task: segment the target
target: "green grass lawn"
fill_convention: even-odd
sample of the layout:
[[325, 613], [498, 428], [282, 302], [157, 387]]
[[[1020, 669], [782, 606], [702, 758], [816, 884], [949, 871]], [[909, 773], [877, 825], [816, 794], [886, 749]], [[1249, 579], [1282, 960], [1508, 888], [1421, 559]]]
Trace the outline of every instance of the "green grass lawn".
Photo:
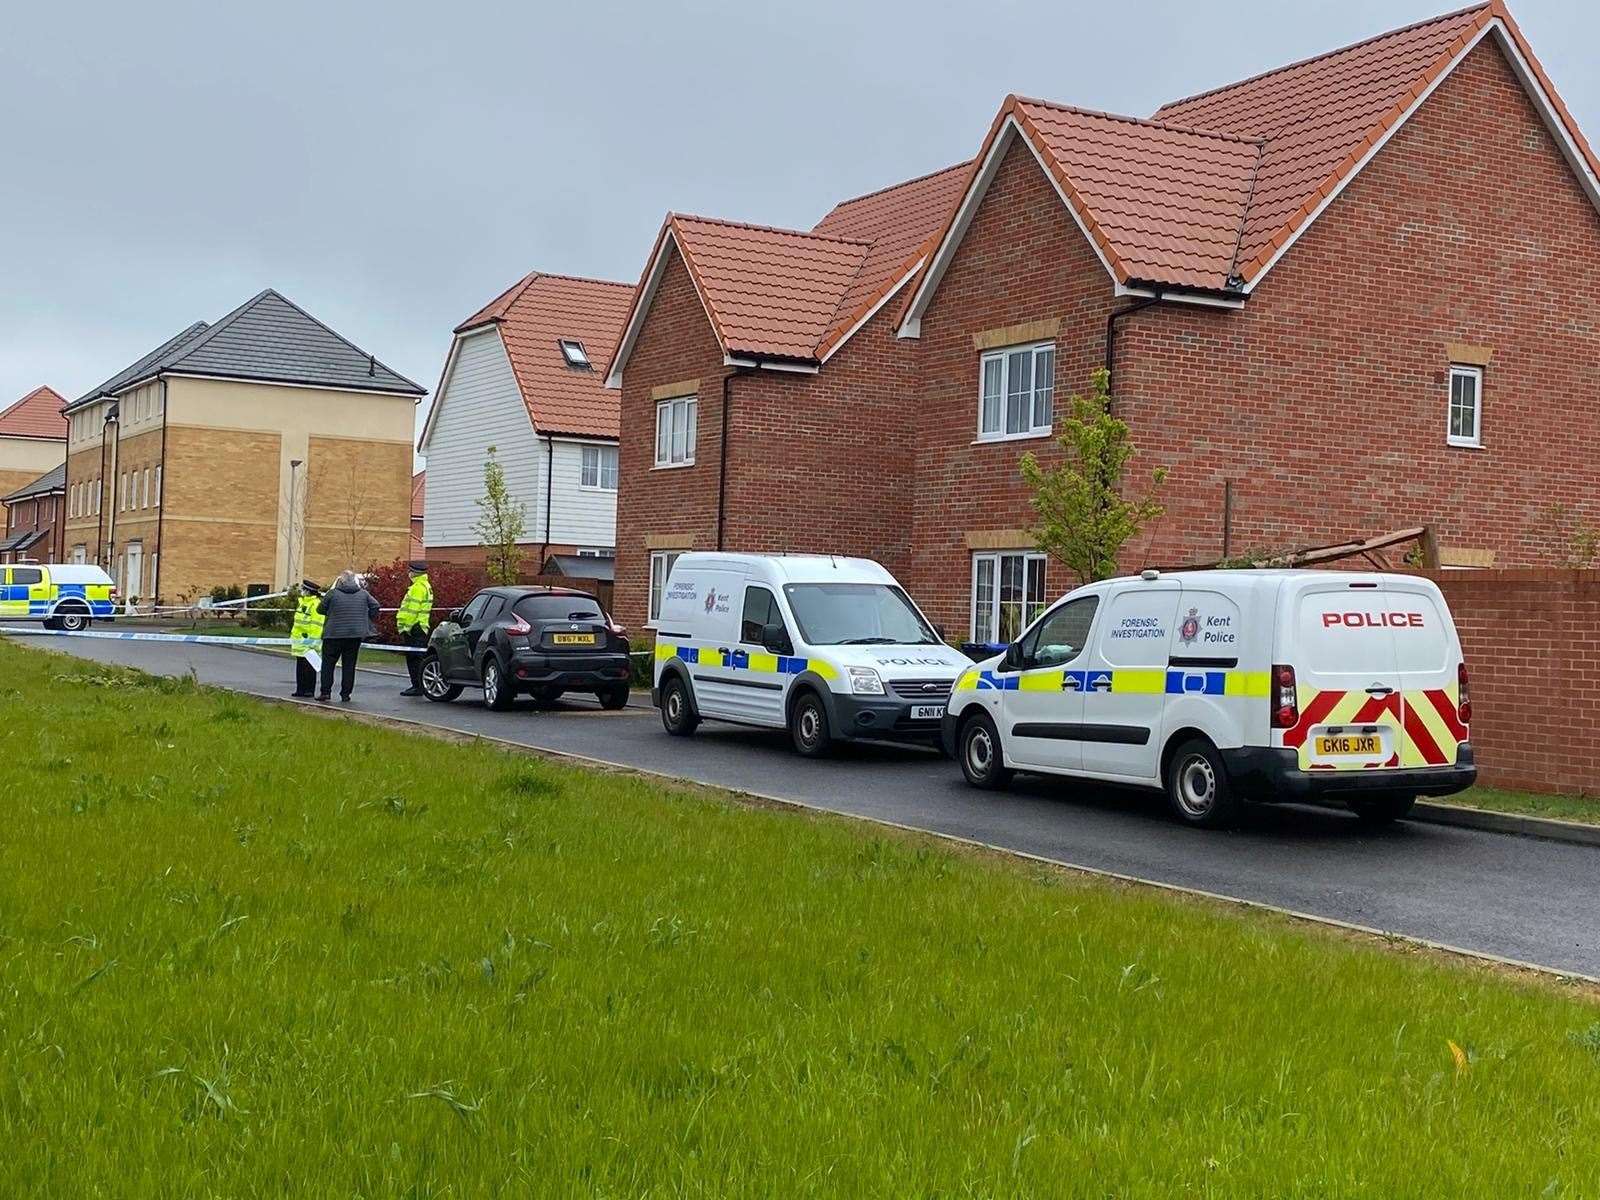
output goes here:
[[1463, 793], [1445, 799], [1445, 803], [1453, 803], [1504, 812], [1554, 818], [1593, 824], [1600, 823], [1600, 795], [1551, 795], [1503, 790], [1482, 786], [1476, 786]]
[[0, 1196], [1178, 1197], [1600, 1196], [1600, 1005], [1590, 993], [1214, 904], [1104, 883], [831, 818], [738, 805], [719, 796], [331, 719], [0, 643], [0, 1163]]

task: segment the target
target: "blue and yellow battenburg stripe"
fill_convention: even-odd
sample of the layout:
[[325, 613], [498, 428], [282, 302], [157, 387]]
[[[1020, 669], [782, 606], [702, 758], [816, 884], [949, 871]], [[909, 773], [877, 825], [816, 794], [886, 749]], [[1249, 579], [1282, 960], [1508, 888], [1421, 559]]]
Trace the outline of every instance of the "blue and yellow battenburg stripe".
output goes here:
[[111, 584], [84, 584], [36, 585], [14, 584], [0, 585], [0, 616], [15, 615], [43, 616], [49, 614], [58, 599], [73, 597], [84, 600], [93, 616], [102, 617], [113, 615], [114, 605], [110, 598]]
[[991, 670], [974, 668], [966, 671], [956, 681], [954, 690], [1039, 691], [1096, 694], [1146, 694], [1266, 697], [1270, 694], [1270, 672], [1225, 669], [1119, 668], [1100, 670], [1057, 669], [1014, 673], [998, 673]]
[[658, 641], [655, 647], [655, 657], [658, 662], [677, 658], [684, 662], [703, 666], [781, 675], [798, 675], [808, 671], [828, 680], [840, 678], [842, 673], [832, 664], [822, 659], [733, 650], [724, 655], [719, 649]]

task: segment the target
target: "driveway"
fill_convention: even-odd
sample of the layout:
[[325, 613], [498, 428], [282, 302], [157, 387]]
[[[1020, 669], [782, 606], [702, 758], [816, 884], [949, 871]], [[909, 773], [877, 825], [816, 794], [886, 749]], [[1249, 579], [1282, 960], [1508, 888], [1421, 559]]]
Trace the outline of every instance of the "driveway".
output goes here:
[[[1370, 832], [1342, 811], [1295, 806], [1256, 808], [1238, 831], [1192, 831], [1168, 820], [1160, 796], [1024, 776], [1010, 793], [980, 793], [966, 786], [957, 768], [930, 751], [873, 744], [848, 745], [832, 760], [809, 761], [792, 754], [785, 735], [706, 724], [690, 739], [669, 738], [648, 706], [607, 714], [583, 699], [544, 709], [524, 699], [511, 713], [489, 713], [470, 690], [452, 705], [399, 697], [405, 678], [385, 670], [362, 670], [351, 709], [399, 718], [777, 797], [822, 809], [974, 840], [1059, 862], [1246, 900], [1560, 970], [1600, 977], [1600, 849], [1414, 822]], [[161, 674], [195, 674], [202, 683], [259, 695], [288, 696], [293, 670], [287, 660], [222, 647], [49, 638], [31, 644]]]

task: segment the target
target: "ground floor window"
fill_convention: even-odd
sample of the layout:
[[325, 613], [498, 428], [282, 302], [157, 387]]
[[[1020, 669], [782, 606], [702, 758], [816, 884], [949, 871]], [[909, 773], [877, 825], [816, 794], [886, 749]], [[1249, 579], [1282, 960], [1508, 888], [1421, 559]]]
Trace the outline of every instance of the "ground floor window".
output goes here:
[[972, 639], [977, 642], [1012, 642], [1045, 608], [1045, 559], [1042, 554], [1027, 552], [976, 553], [973, 558], [972, 615]]
[[650, 555], [650, 582], [648, 616], [648, 623], [653, 625], [657, 622], [667, 579], [672, 565], [681, 554], [677, 551], [656, 551]]

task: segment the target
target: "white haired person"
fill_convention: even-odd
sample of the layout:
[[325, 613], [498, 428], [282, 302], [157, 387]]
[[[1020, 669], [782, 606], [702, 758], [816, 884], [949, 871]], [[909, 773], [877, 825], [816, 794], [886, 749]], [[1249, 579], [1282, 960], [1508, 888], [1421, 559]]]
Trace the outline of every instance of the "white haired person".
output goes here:
[[354, 571], [347, 569], [340, 574], [334, 586], [324, 594], [318, 606], [325, 619], [322, 640], [322, 662], [318, 700], [329, 701], [336, 660], [341, 666], [340, 698], [343, 703], [351, 701], [360, 644], [374, 634], [373, 623], [379, 612], [379, 603], [362, 585]]

